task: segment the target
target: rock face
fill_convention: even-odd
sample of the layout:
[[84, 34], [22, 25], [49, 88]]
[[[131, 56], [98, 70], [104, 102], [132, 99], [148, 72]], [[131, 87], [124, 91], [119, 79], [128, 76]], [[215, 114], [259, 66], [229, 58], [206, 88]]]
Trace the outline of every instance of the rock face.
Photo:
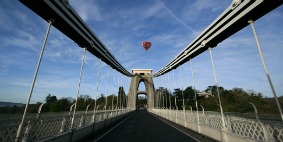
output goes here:
[[[147, 104], [146, 108], [149, 110], [153, 108], [154, 108], [154, 86], [152, 76], [151, 78], [150, 74], [147, 74], [148, 70], [144, 70], [147, 72], [142, 74], [140, 69], [138, 73], [136, 73], [133, 69], [133, 74], [137, 75], [134, 77], [132, 77], [131, 84], [129, 89], [127, 106], [130, 108], [136, 109], [137, 107], [137, 98], [138, 94], [143, 94], [147, 95]], [[146, 89], [146, 91], [138, 91], [139, 84], [142, 82], [144, 82]], [[143, 75], [140, 75], [141, 74]]]

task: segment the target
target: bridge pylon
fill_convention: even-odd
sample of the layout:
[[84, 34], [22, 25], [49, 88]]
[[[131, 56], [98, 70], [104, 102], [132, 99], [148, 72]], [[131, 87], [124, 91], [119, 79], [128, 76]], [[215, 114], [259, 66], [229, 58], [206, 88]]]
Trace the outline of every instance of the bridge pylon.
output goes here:
[[[154, 89], [155, 91], [153, 80], [151, 76], [152, 70], [153, 69], [132, 69], [132, 73], [136, 76], [132, 77], [128, 95], [128, 100], [127, 105], [128, 107], [133, 109], [137, 109], [137, 98], [139, 94], [143, 94], [147, 95], [147, 103], [146, 108], [149, 110], [154, 108]], [[146, 90], [147, 91], [138, 91], [139, 85], [142, 82], [144, 82]]]

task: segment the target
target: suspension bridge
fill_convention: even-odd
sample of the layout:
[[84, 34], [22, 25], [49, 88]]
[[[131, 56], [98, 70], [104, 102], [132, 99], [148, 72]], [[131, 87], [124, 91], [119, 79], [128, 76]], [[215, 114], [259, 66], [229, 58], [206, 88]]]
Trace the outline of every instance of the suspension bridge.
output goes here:
[[[233, 0], [230, 6], [217, 18], [182, 51], [171, 61], [157, 72], [153, 73], [151, 69], [134, 69], [131, 71], [126, 70], [115, 58], [106, 47], [76, 12], [70, 4], [68, 0], [40, 0], [35, 1], [27, 0], [18, 0], [23, 4], [49, 23], [48, 29], [46, 35], [40, 55], [27, 103], [23, 115], [6, 115], [1, 116], [0, 127], [0, 140], [4, 142], [35, 141], [41, 141], [56, 142], [67, 141], [71, 142], [76, 141], [224, 141], [228, 142], [251, 141], [283, 141], [283, 121], [282, 111], [262, 55], [254, 26], [254, 22], [266, 14], [283, 4], [283, 0]], [[221, 42], [242, 29], [247, 26], [251, 26], [253, 30], [265, 72], [279, 110], [281, 119], [280, 120], [266, 119], [261, 119], [258, 115], [255, 105], [251, 103], [255, 111], [251, 116], [243, 117], [228, 113], [223, 112], [221, 101], [213, 59], [212, 50]], [[69, 112], [55, 113], [41, 113], [41, 109], [44, 103], [40, 106], [37, 113], [27, 113], [34, 86], [47, 40], [49, 32], [52, 26], [53, 26], [72, 40], [84, 51], [78, 87], [77, 95], [75, 103], [71, 107]], [[204, 111], [205, 107], [201, 106], [202, 110], [189, 110], [184, 107], [184, 94], [182, 101], [183, 107], [179, 108], [164, 96], [162, 90], [157, 91], [153, 79], [163, 76], [171, 72], [174, 76], [174, 71], [180, 70], [181, 82], [182, 85], [182, 78], [181, 65], [189, 61], [191, 65], [194, 86], [193, 59], [207, 50], [209, 50], [217, 88], [220, 112], [212, 112]], [[112, 103], [112, 107], [101, 110], [97, 110], [96, 102], [93, 112], [86, 108], [86, 112], [76, 111], [77, 102], [85, 57], [85, 52], [89, 52], [100, 59], [98, 79], [96, 91], [98, 90], [101, 62], [108, 64], [110, 73], [110, 67], [117, 72], [131, 79], [127, 96], [119, 98], [125, 104], [119, 106]], [[137, 105], [137, 98], [138, 94], [147, 94], [147, 104], [144, 109], [139, 109]], [[141, 82], [145, 82], [146, 91], [138, 91], [138, 87]], [[197, 100], [195, 96], [196, 108], [198, 108]], [[174, 77], [172, 83], [176, 84]], [[168, 108], [167, 102], [170, 103]]]

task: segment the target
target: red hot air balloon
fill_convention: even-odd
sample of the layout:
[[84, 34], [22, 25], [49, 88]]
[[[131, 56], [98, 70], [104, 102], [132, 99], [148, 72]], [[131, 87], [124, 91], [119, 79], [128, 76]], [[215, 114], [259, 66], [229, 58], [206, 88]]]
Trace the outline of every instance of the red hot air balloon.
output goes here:
[[151, 47], [151, 43], [149, 42], [143, 42], [142, 45], [146, 51], [147, 53], [147, 50]]

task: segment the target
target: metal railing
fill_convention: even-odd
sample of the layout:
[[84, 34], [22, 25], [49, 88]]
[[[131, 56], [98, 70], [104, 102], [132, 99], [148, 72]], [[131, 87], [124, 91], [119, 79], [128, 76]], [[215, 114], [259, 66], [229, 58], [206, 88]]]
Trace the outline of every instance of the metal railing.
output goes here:
[[[31, 113], [27, 114], [26, 119], [24, 123], [24, 127], [21, 135], [22, 135], [21, 141], [36, 141], [53, 136], [57, 134], [65, 132], [72, 131], [71, 129], [72, 113], [68, 112], [53, 112], [51, 113]], [[74, 119], [73, 129], [75, 129], [88, 125], [97, 123], [129, 112], [133, 110], [130, 109], [120, 109], [116, 110], [107, 110], [106, 114], [103, 110], [98, 110], [95, 116], [93, 112], [88, 112], [82, 111], [76, 112]], [[0, 142], [14, 142], [16, 137], [17, 131], [22, 119], [22, 114], [5, 114], [0, 116]]]
[[[186, 110], [184, 115], [183, 110], [163, 109], [153, 109], [150, 111], [171, 121], [178, 123], [178, 121], [184, 121], [184, 123], [192, 123], [208, 127], [219, 130], [224, 130], [229, 133], [239, 136], [247, 138], [251, 138], [256, 140], [272, 142], [283, 142], [283, 123], [280, 119], [280, 115], [270, 114], [259, 114], [259, 121], [255, 117], [255, 113], [233, 113], [229, 112], [224, 115], [225, 128], [224, 129], [222, 124], [221, 115], [219, 112], [205, 111], [204, 114], [199, 113], [199, 122], [197, 122], [197, 115], [196, 111]], [[268, 116], [270, 116], [278, 119], [265, 118]]]

